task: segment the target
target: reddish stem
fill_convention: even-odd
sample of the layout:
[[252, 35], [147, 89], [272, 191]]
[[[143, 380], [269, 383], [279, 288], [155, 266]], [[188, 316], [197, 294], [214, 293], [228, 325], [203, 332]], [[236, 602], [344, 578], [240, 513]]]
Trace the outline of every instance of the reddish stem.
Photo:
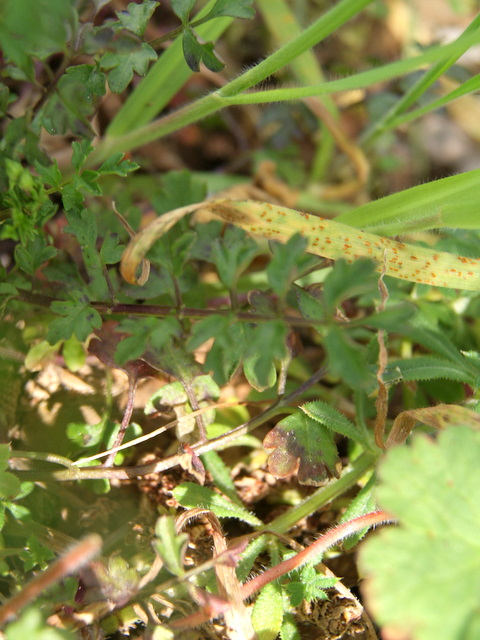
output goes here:
[[135, 397], [138, 380], [135, 376], [128, 375], [128, 394], [127, 403], [121, 425], [120, 429], [112, 446], [113, 452], [105, 459], [104, 467], [112, 467], [117, 452], [115, 449], [122, 444], [127, 427], [130, 423], [134, 407]]
[[96, 534], [91, 534], [77, 544], [54, 562], [43, 572], [31, 580], [23, 589], [4, 604], [0, 609], [0, 628], [16, 615], [20, 609], [24, 607], [37, 597], [47, 588], [82, 567], [101, 551], [102, 543], [102, 539]]
[[[328, 531], [313, 543], [294, 556], [282, 562], [243, 584], [240, 593], [243, 600], [251, 596], [267, 584], [300, 567], [308, 562], [317, 560], [323, 552], [340, 541], [366, 528], [381, 524], [395, 522], [394, 518], [384, 511], [379, 510], [359, 517], [337, 526]], [[201, 610], [191, 615], [175, 621], [169, 625], [173, 628], [195, 627], [225, 612], [227, 606], [223, 606], [216, 612]]]

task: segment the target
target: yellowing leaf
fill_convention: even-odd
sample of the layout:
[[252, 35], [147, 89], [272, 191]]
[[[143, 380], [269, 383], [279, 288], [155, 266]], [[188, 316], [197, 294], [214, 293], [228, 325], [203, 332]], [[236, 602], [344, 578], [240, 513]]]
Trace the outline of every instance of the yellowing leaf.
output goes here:
[[134, 238], [128, 246], [122, 258], [122, 275], [128, 282], [135, 283], [135, 273], [141, 261], [154, 242], [184, 215], [200, 208], [208, 209], [223, 220], [244, 229], [253, 235], [286, 243], [293, 234], [300, 233], [307, 241], [307, 249], [310, 253], [335, 260], [341, 258], [350, 263], [359, 258], [369, 258], [375, 262], [378, 271], [384, 270], [387, 275], [400, 279], [423, 284], [469, 290], [480, 290], [480, 260], [404, 243], [363, 231], [341, 223], [276, 205], [248, 200], [240, 201], [217, 200], [174, 210], [153, 222]]

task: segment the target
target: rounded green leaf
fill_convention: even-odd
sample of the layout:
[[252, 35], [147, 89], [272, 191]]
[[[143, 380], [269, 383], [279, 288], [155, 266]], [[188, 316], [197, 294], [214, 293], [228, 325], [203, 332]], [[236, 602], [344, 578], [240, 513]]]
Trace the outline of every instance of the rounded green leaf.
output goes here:
[[411, 446], [402, 446], [390, 451], [380, 469], [380, 484], [377, 495], [380, 505], [399, 519], [399, 526], [386, 528], [367, 541], [360, 551], [360, 565], [368, 578], [365, 590], [370, 608], [379, 624], [397, 630], [415, 640], [456, 640], [473, 637], [466, 632], [479, 623], [478, 594], [480, 590], [480, 547], [479, 543], [480, 515], [480, 433], [461, 426], [447, 428], [436, 441], [422, 434], [414, 437]]
[[0, 497], [2, 498], [11, 499], [15, 497], [20, 493], [21, 489], [21, 485], [20, 481], [17, 477], [12, 474], [7, 472], [2, 472], [4, 473], [0, 473]]

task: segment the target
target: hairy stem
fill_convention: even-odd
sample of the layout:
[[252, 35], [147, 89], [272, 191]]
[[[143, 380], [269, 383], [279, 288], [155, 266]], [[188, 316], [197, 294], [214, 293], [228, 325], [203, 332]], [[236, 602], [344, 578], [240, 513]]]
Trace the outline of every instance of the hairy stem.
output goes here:
[[34, 578], [18, 593], [0, 607], [0, 627], [16, 616], [19, 611], [40, 595], [43, 591], [69, 574], [77, 570], [88, 562], [96, 555], [100, 552], [102, 545], [102, 540], [99, 535], [93, 533], [77, 544], [70, 550], [48, 567], [45, 571]]
[[128, 377], [128, 394], [127, 403], [121, 425], [120, 429], [112, 446], [115, 451], [112, 451], [107, 458], [104, 464], [105, 469], [114, 465], [113, 464], [116, 454], [116, 449], [122, 444], [125, 434], [127, 428], [130, 423], [133, 411], [137, 385], [139, 380], [135, 377], [130, 375]]
[[[297, 554], [274, 566], [243, 584], [240, 594], [243, 600], [250, 597], [264, 586], [309, 562], [314, 562], [330, 547], [365, 528], [387, 523], [395, 522], [394, 518], [384, 511], [375, 511], [334, 527], [313, 543]], [[226, 612], [231, 607], [231, 603], [227, 602], [219, 605], [214, 612], [201, 610], [180, 620], [173, 621], [170, 626], [174, 628], [184, 628], [197, 626], [206, 622], [210, 619]]]
[[326, 504], [330, 502], [342, 494], [357, 483], [362, 476], [374, 467], [379, 455], [377, 454], [366, 452], [356, 459], [351, 469], [342, 475], [338, 480], [334, 480], [319, 489], [306, 499], [268, 524], [263, 529], [280, 534], [284, 533], [290, 529], [302, 519], [310, 515]]

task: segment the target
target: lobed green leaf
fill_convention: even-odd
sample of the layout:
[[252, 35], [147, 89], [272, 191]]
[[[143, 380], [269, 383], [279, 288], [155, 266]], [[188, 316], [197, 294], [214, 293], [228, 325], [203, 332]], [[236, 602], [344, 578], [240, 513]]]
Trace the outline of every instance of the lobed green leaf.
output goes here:
[[210, 42], [200, 43], [196, 35], [192, 29], [188, 27], [184, 30], [182, 38], [183, 52], [187, 63], [190, 69], [195, 72], [200, 72], [200, 63], [203, 62], [208, 69], [212, 71], [217, 72], [223, 69], [224, 65], [216, 56], [214, 52], [214, 43]]
[[131, 2], [127, 5], [127, 9], [123, 11], [116, 11], [116, 14], [122, 26], [126, 29], [136, 34], [137, 36], [142, 37], [147, 25], [155, 10], [160, 3], [153, 0], [144, 0], [139, 4]]
[[173, 11], [182, 22], [182, 24], [186, 24], [188, 21], [189, 15], [195, 4], [197, 0], [171, 0], [171, 6]]
[[380, 484], [376, 493], [380, 506], [399, 519], [399, 525], [381, 531], [364, 543], [360, 550], [360, 566], [367, 579], [365, 590], [368, 604], [379, 624], [388, 626], [392, 633], [413, 637], [417, 640], [427, 640], [473, 638], [472, 632], [480, 623], [477, 594], [480, 590], [478, 531], [480, 526], [480, 468], [478, 464], [480, 453], [480, 432], [461, 426], [446, 428], [436, 441], [422, 434], [413, 435], [411, 446], [400, 446], [390, 450], [379, 469]]
[[208, 14], [203, 18], [202, 22], [218, 17], [227, 16], [234, 18], [247, 19], [253, 19], [255, 16], [255, 11], [253, 7], [253, 0], [217, 0], [214, 6]]

